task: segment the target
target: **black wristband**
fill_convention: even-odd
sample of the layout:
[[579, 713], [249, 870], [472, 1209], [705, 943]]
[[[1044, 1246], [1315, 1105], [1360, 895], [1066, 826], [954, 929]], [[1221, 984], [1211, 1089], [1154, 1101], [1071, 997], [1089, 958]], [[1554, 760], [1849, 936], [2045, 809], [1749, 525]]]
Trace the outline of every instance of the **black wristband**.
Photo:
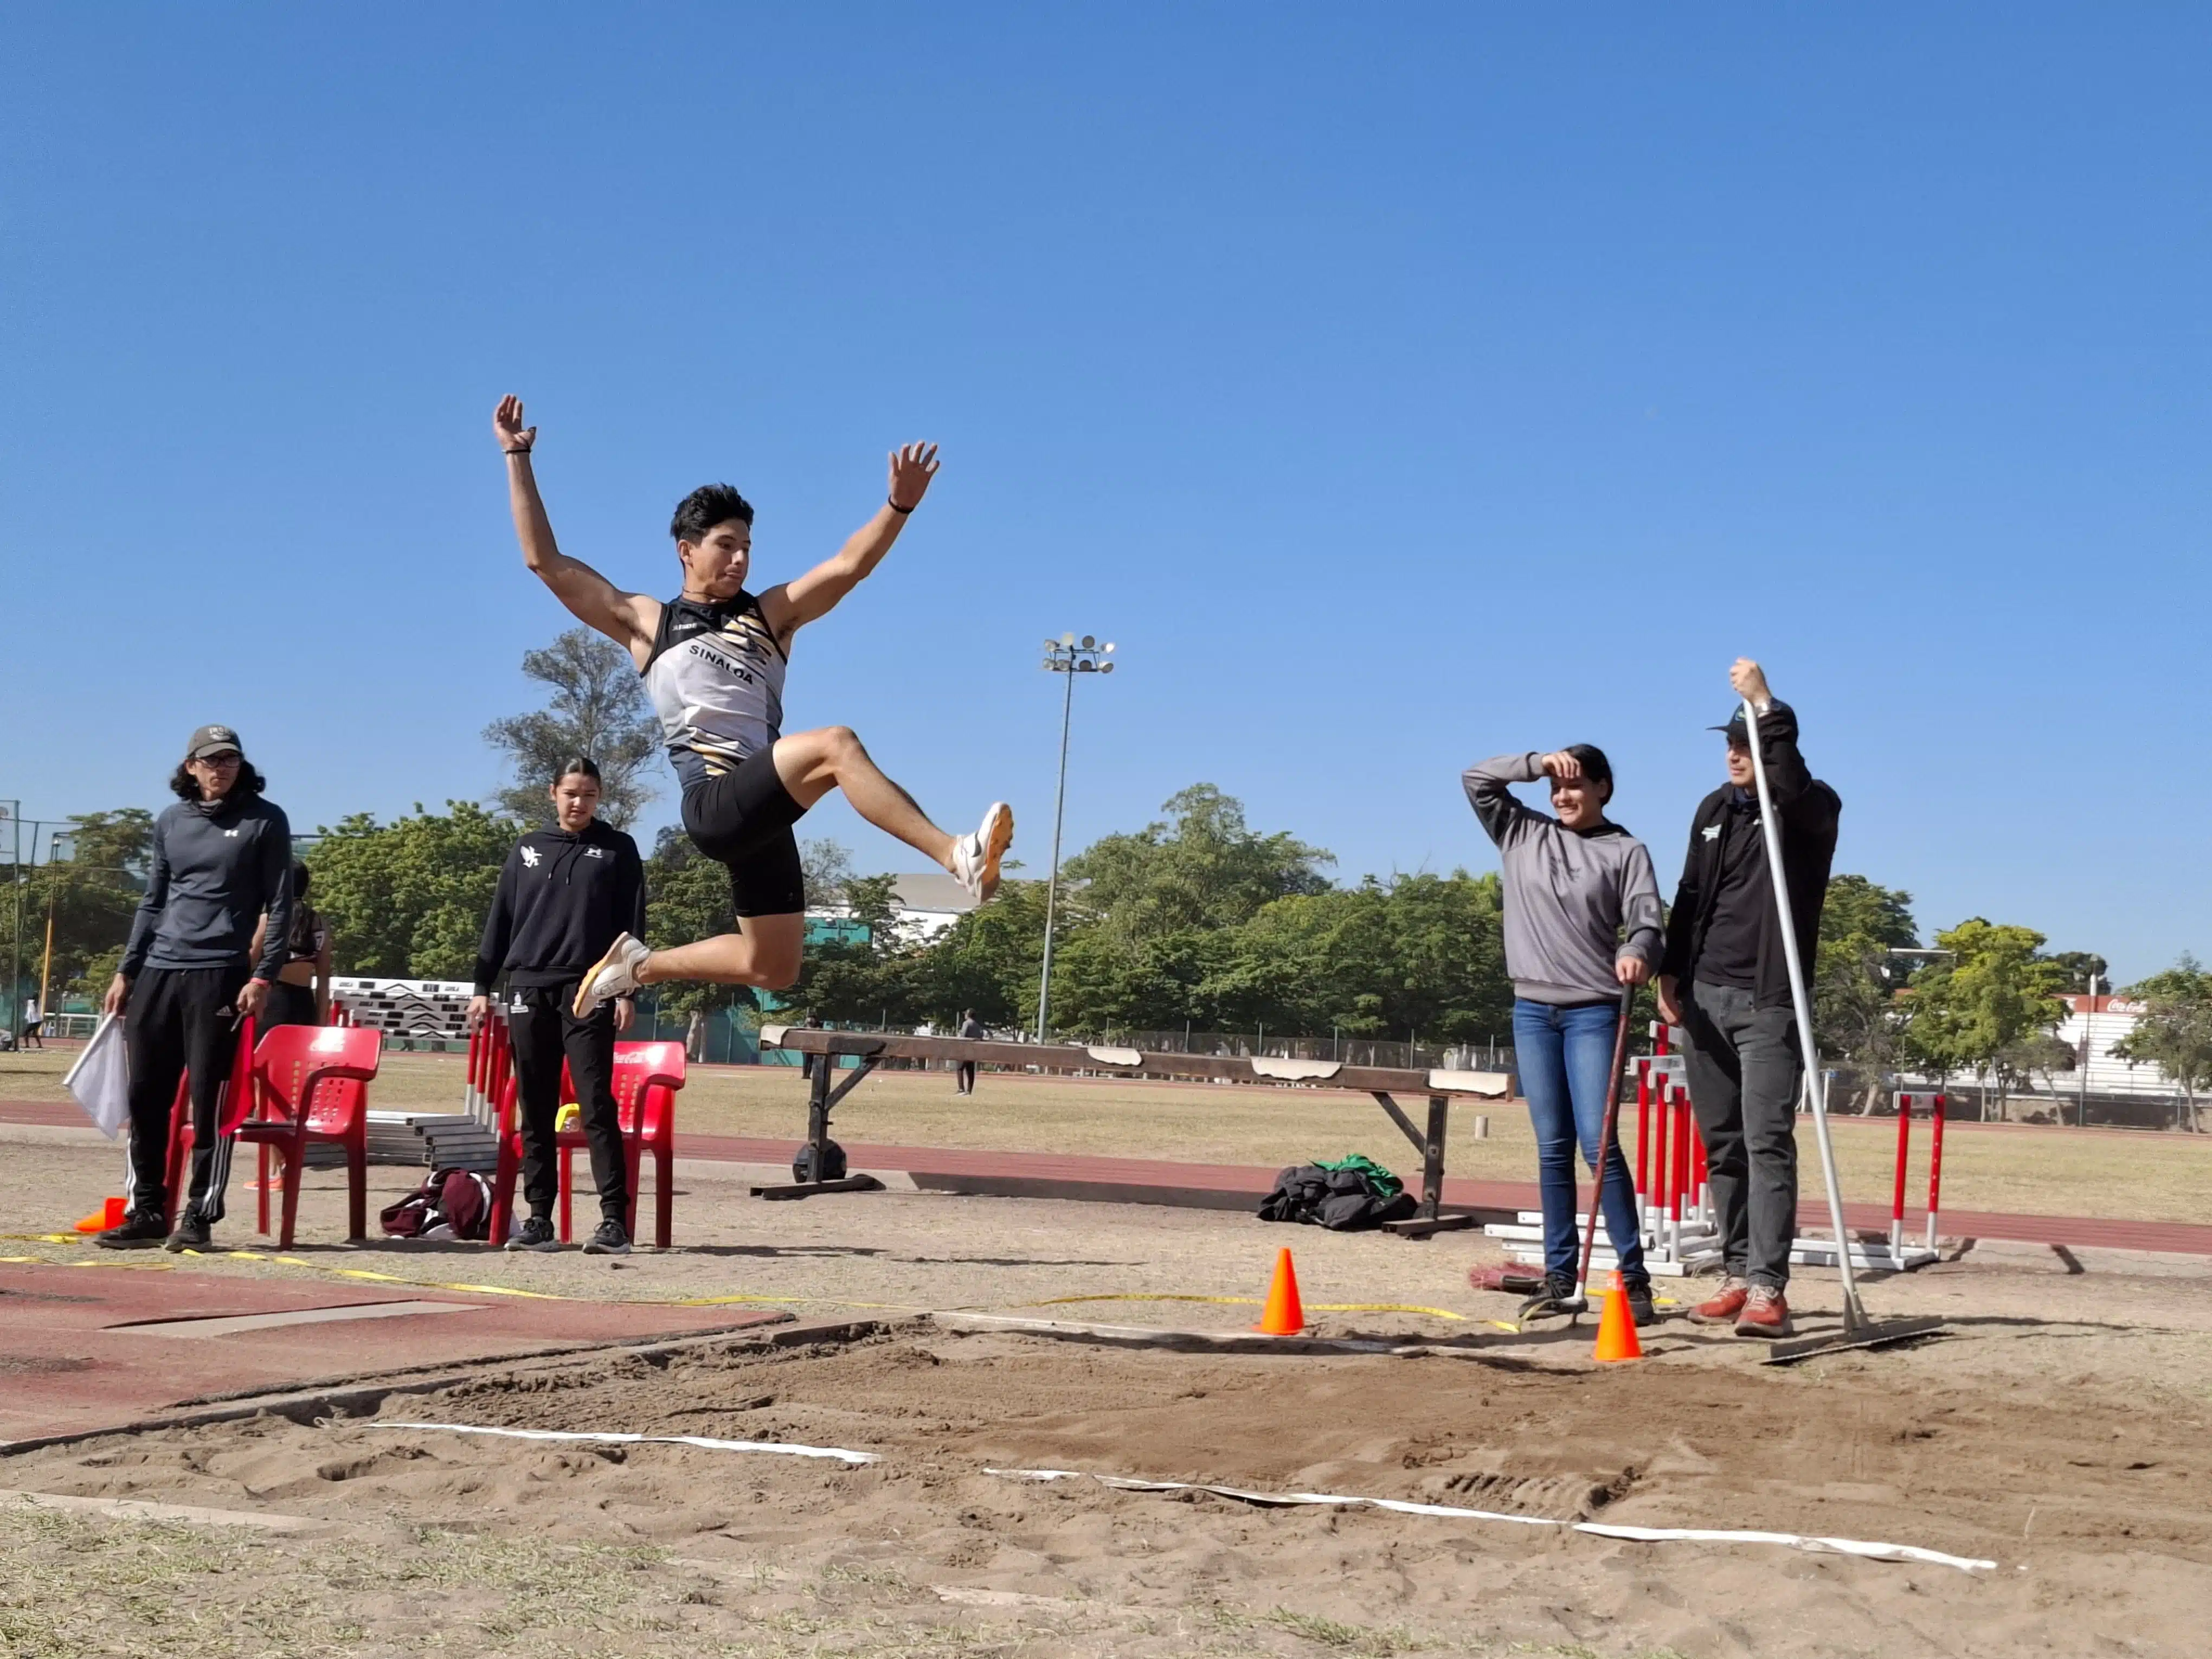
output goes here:
[[909, 516], [915, 509], [911, 507], [902, 507], [893, 499], [887, 496], [887, 505], [896, 513], [902, 516]]
[[508, 455], [527, 455], [532, 453], [530, 447], [505, 447], [503, 453]]

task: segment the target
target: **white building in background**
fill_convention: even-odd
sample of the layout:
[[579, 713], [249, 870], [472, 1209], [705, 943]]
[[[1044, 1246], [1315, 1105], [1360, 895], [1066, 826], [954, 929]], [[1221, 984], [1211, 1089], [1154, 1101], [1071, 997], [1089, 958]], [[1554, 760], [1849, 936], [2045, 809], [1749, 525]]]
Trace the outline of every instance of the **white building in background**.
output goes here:
[[[977, 903], [955, 878], [943, 871], [896, 876], [892, 890], [894, 918], [902, 933], [911, 943], [928, 943], [953, 926], [961, 916], [978, 908]], [[806, 915], [820, 922], [840, 921], [850, 917], [846, 906], [811, 907]]]
[[2177, 1087], [2157, 1064], [2146, 1062], [2131, 1065], [2111, 1054], [2112, 1047], [2133, 1030], [2147, 1010], [2142, 1002], [2109, 994], [2062, 994], [2060, 1000], [2069, 1010], [2055, 1031], [2059, 1040], [2071, 1047], [2077, 1057], [2077, 1071], [2052, 1076], [2051, 1082], [2060, 1094], [2073, 1094], [2083, 1089], [2085, 1080], [2079, 1070], [2085, 1037], [2087, 1042], [2086, 1089], [2091, 1095], [2136, 1095], [2170, 1099]]

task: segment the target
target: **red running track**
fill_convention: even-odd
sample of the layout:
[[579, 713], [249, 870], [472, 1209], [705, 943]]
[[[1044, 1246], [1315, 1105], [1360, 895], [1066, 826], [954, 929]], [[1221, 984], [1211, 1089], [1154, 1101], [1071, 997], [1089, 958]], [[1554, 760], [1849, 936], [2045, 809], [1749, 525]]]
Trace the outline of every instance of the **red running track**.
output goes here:
[[[1249, 1210], [1273, 1188], [1277, 1170], [1265, 1168], [1054, 1154], [844, 1143], [849, 1164], [855, 1170], [906, 1172], [925, 1190]], [[2038, 1243], [2212, 1255], [2212, 1224], [2021, 1214], [1945, 1209], [1941, 1218], [1945, 1237], [1999, 1239]], [[787, 1165], [799, 1139], [678, 1133], [678, 1157], [756, 1164]], [[1443, 1198], [1447, 1207], [1504, 1214], [1540, 1207], [1536, 1183], [1446, 1178]], [[83, 1115], [70, 1104], [58, 1103], [0, 1103], [0, 1121], [86, 1127]], [[1846, 1222], [1854, 1228], [1885, 1233], [1891, 1219], [1887, 1203], [1846, 1204]], [[1825, 1202], [1802, 1204], [1801, 1225], [1826, 1230]]]

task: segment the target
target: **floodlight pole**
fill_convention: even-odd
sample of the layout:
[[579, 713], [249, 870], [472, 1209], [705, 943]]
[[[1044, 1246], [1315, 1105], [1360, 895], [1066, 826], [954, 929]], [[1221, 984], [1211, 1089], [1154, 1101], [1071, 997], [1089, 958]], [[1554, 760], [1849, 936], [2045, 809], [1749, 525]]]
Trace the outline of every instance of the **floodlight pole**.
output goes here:
[[1047, 1042], [1049, 1027], [1049, 994], [1056, 917], [1057, 877], [1061, 851], [1066, 769], [1070, 739], [1073, 678], [1079, 672], [1112, 672], [1112, 643], [1099, 647], [1092, 635], [1084, 635], [1079, 642], [1072, 632], [1055, 641], [1046, 641], [1043, 669], [1066, 676], [1053, 844], [1048, 887], [1048, 909], [1043, 945], [1036, 1036], [1040, 1045]]

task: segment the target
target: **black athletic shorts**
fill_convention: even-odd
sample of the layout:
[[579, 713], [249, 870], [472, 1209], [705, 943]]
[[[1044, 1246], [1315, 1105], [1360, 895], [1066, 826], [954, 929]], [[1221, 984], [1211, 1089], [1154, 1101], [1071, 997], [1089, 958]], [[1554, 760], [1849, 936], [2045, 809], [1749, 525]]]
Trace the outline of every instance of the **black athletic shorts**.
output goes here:
[[702, 853], [728, 868], [735, 914], [741, 918], [804, 913], [805, 902], [803, 872], [793, 826], [806, 810], [786, 789], [773, 762], [772, 749], [763, 749], [722, 775], [708, 777], [686, 789], [682, 799], [683, 827]]

